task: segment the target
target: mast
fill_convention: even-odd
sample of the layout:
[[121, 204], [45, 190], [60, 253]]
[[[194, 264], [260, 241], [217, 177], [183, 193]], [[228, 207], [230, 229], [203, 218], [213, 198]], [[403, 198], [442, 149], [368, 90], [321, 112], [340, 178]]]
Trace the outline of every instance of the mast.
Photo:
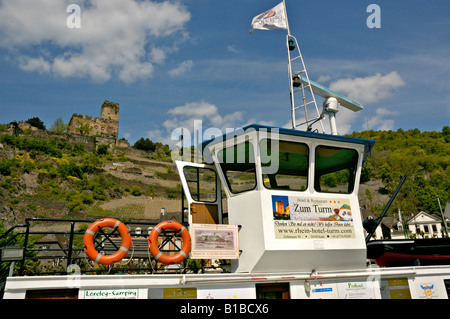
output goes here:
[[[297, 41], [295, 37], [291, 35], [289, 25], [285, 0], [283, 1], [287, 32], [286, 41], [288, 64], [288, 69], [290, 93], [292, 129], [297, 129], [298, 126], [307, 125], [307, 131], [312, 131], [312, 125], [319, 121], [324, 134], [324, 128], [321, 120], [323, 117], [319, 112], [313, 91], [302, 55]], [[305, 122], [300, 124], [296, 124], [296, 110], [304, 107], [305, 117]], [[307, 109], [308, 105], [314, 105], [317, 113], [317, 118], [309, 119]], [[295, 101], [295, 93], [301, 92], [303, 105], [296, 106]], [[295, 72], [293, 62], [298, 61], [301, 63], [299, 64], [300, 70]], [[291, 59], [291, 52], [297, 47], [298, 55]], [[303, 75], [306, 79], [306, 84], [299, 82], [299, 76]], [[306, 88], [310, 93], [305, 92]]]

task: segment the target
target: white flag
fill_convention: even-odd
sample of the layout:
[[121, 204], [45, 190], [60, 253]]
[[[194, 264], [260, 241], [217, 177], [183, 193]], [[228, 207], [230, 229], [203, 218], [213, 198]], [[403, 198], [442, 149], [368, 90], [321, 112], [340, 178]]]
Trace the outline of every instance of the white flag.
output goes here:
[[268, 30], [279, 29], [287, 29], [287, 24], [284, 5], [284, 2], [281, 3], [269, 10], [254, 17], [251, 24], [251, 29], [249, 32], [251, 35], [254, 29]]

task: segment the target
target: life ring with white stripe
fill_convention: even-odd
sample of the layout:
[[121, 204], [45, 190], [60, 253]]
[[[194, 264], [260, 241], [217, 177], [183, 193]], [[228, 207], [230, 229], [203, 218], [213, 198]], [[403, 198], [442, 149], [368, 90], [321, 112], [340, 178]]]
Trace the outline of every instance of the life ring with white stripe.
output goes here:
[[[148, 239], [149, 247], [150, 251], [153, 256], [157, 261], [166, 265], [175, 264], [180, 264], [183, 260], [187, 258], [191, 249], [191, 238], [187, 228], [178, 222], [168, 220], [170, 221], [164, 221], [155, 226], [151, 232]], [[172, 256], [168, 255], [162, 253], [158, 247], [158, 237], [162, 231], [168, 229], [176, 231], [180, 231], [183, 243], [180, 252]]]
[[[115, 219], [111, 218], [105, 218], [96, 221], [89, 226], [84, 235], [83, 240], [83, 247], [85, 252], [88, 257], [96, 263], [104, 265], [110, 265], [116, 263], [120, 261], [126, 256], [131, 245], [131, 237], [129, 233], [128, 228], [121, 222]], [[98, 252], [94, 247], [93, 240], [97, 232], [103, 228], [110, 228], [117, 229], [121, 237], [121, 246], [114, 254], [110, 255], [104, 255]]]

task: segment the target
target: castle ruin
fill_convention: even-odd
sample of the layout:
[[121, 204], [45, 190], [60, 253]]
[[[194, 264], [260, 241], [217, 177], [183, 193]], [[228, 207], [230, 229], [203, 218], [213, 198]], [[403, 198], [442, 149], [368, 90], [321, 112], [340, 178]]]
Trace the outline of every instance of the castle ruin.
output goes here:
[[108, 101], [105, 100], [101, 107], [101, 111], [100, 118], [91, 116], [77, 114], [73, 114], [68, 124], [67, 133], [76, 135], [80, 135], [106, 138], [113, 139], [116, 144], [118, 140], [119, 118], [119, 104]]

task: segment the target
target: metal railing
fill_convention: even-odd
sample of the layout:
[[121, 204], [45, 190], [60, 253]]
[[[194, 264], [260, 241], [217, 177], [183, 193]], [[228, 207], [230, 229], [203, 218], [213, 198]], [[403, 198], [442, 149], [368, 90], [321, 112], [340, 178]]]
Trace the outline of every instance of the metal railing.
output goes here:
[[[180, 265], [169, 267], [157, 262], [149, 252], [148, 243], [148, 237], [151, 230], [159, 222], [121, 221], [129, 228], [132, 244], [126, 256], [121, 262], [108, 266], [98, 265], [91, 261], [84, 252], [82, 242], [85, 230], [95, 220], [51, 218], [30, 218], [25, 220], [25, 224], [16, 225], [7, 230], [4, 234], [0, 234], [1, 247], [12, 246], [19, 242], [24, 249], [22, 260], [17, 261], [21, 265], [15, 271], [15, 275], [48, 275], [67, 274], [70, 265], [76, 264], [80, 268], [80, 272], [85, 274], [144, 273], [148, 274], [174, 272], [205, 272], [205, 269], [210, 268], [204, 261], [193, 261], [185, 260]], [[114, 252], [119, 248], [121, 239], [118, 233], [99, 234], [95, 237], [97, 250], [103, 253]], [[178, 241], [182, 237], [174, 231], [166, 230], [159, 237], [160, 243], [158, 248], [164, 253], [177, 252], [181, 249]], [[5, 266], [6, 262], [0, 261], [3, 272], [9, 270]], [[55, 235], [51, 241], [44, 241], [46, 235]], [[35, 263], [31, 270], [26, 267], [28, 262]], [[1, 278], [7, 277], [0, 273]], [[20, 227], [22, 231], [16, 232]]]

